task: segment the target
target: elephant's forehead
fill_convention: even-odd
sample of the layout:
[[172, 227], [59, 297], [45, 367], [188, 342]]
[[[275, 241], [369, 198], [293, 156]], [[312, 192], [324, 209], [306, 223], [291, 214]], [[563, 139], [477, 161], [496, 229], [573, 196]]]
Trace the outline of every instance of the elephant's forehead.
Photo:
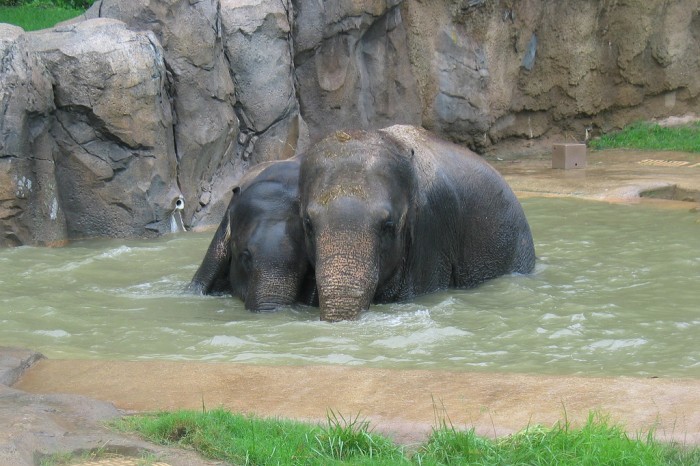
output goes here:
[[332, 184], [324, 187], [317, 198], [317, 202], [321, 205], [325, 206], [337, 199], [343, 197], [352, 197], [364, 200], [368, 199], [367, 187], [365, 184], [354, 182], [347, 182], [345, 183]]
[[317, 155], [327, 159], [348, 158], [363, 158], [372, 157], [385, 149], [381, 140], [376, 134], [372, 133], [359, 132], [353, 135], [343, 132], [336, 132], [335, 135], [326, 138], [317, 145], [318, 151]]

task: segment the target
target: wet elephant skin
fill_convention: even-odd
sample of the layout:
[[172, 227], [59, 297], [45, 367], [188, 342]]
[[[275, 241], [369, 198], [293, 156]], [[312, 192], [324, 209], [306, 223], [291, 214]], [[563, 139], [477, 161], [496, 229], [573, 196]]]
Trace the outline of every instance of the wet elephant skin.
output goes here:
[[243, 300], [247, 309], [254, 311], [266, 311], [295, 303], [312, 304], [315, 296], [314, 276], [307, 259], [298, 203], [298, 178], [300, 163], [298, 157], [288, 160], [265, 163], [256, 166], [242, 178], [238, 186], [234, 188], [231, 200], [201, 264], [187, 288], [191, 292], [202, 294], [222, 294], [229, 293]]
[[530, 229], [521, 206], [511, 189], [497, 171], [471, 151], [440, 139], [425, 130], [409, 126], [394, 126], [379, 131], [338, 132], [317, 143], [305, 154], [300, 173], [300, 207], [309, 258], [315, 269], [322, 320], [335, 321], [355, 318], [372, 303], [395, 302], [446, 288], [468, 288], [503, 274], [531, 272], [534, 267], [535, 253]]

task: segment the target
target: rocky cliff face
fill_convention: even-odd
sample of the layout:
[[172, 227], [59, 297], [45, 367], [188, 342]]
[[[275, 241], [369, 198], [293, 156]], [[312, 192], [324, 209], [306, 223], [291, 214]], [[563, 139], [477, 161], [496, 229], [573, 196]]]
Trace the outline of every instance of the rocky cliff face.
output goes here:
[[344, 128], [377, 128], [396, 123], [421, 124], [447, 138], [483, 151], [505, 141], [550, 137], [581, 141], [587, 128], [605, 132], [633, 121], [698, 111], [700, 85], [700, 0], [549, 1], [545, 0], [341, 0], [330, 2], [303, 0], [99, 0], [82, 18], [50, 30], [31, 33], [0, 24], [0, 245], [57, 244], [73, 238], [100, 236], [155, 236], [171, 230], [177, 203], [185, 208], [180, 213], [188, 227], [217, 224], [235, 182], [247, 168], [261, 161], [290, 157], [329, 132]]

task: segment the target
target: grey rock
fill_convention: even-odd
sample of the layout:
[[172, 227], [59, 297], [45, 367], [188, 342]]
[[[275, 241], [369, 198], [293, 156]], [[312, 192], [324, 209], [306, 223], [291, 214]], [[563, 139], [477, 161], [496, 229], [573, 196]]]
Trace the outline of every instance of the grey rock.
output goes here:
[[94, 3], [90, 10], [91, 15], [122, 20], [133, 30], [151, 31], [161, 45], [171, 86], [169, 92], [173, 110], [173, 128], [177, 158], [177, 180], [185, 200], [184, 219], [186, 225], [192, 225], [194, 214], [206, 219], [211, 207], [217, 209], [209, 223], [218, 223], [225, 207], [222, 202], [209, 204], [204, 212], [195, 212], [202, 208], [198, 202], [204, 188], [210, 190], [217, 179], [239, 177], [246, 167], [236, 156], [236, 140], [238, 136], [238, 120], [234, 111], [235, 100], [234, 85], [222, 44], [220, 2], [215, 0], [194, 1], [186, 0], [138, 0], [127, 2], [119, 0], [104, 0]]
[[421, 104], [417, 82], [413, 74], [408, 52], [409, 43], [403, 19], [400, 0], [374, 1], [366, 2], [348, 0], [336, 2], [296, 2], [295, 61], [302, 115], [308, 124], [311, 141], [316, 141], [332, 131], [345, 128], [380, 128], [394, 123], [421, 124]]
[[212, 203], [205, 203], [208, 207], [195, 214], [193, 224], [217, 224], [230, 198], [230, 190], [241, 174], [239, 167], [247, 168], [264, 161], [284, 159], [292, 156], [308, 145], [308, 131], [300, 114], [294, 72], [291, 36], [292, 7], [290, 0], [221, 0], [219, 11], [223, 49], [228, 65], [228, 70], [235, 84], [235, 100], [234, 109], [238, 118], [240, 133], [234, 147], [234, 161], [215, 173], [206, 189], [210, 190]]
[[14, 246], [24, 244], [59, 244], [67, 239], [66, 218], [59, 204], [52, 153], [55, 145], [50, 134], [51, 116], [55, 109], [53, 98], [52, 78], [43, 64], [29, 49], [29, 39], [22, 29], [4, 24], [0, 25], [0, 246]]
[[55, 455], [74, 455], [78, 457], [89, 452], [114, 453], [134, 460], [149, 455], [174, 466], [186, 466], [224, 464], [219, 462], [205, 460], [193, 452], [151, 444], [132, 436], [119, 434], [104, 424], [124, 415], [111, 404], [77, 395], [59, 394], [32, 394], [0, 385], [0, 465], [33, 466]]
[[168, 95], [166, 91], [167, 79], [162, 50], [152, 33], [133, 31], [120, 21], [104, 19], [94, 19], [34, 34], [29, 42], [30, 52], [38, 58], [51, 76], [54, 110], [50, 118], [51, 152], [38, 155], [41, 159], [53, 161], [59, 210], [65, 215], [68, 238], [103, 236], [121, 237], [154, 236], [168, 232], [173, 203], [181, 194], [176, 182], [177, 163], [173, 146], [172, 117]]
[[7, 347], [0, 347], [0, 385], [12, 386], [34, 363], [44, 358], [41, 353], [21, 348]]
[[99, 452], [112, 453], [137, 459], [147, 455], [155, 456], [173, 466], [213, 465], [222, 463], [203, 459], [195, 453], [176, 448], [169, 448], [148, 443], [133, 436], [122, 435], [106, 426], [107, 422], [122, 417], [123, 413], [112, 404], [77, 395], [61, 394], [34, 394], [11, 388], [25, 372], [45, 356], [24, 348], [0, 347], [0, 465], [29, 466], [40, 464], [43, 459], [50, 459], [52, 455], [81, 455], [87, 452]]

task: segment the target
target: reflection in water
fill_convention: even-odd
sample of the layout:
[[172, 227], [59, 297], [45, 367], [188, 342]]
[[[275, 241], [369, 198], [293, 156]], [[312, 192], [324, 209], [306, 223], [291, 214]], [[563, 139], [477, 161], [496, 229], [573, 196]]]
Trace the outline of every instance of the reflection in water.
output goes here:
[[148, 241], [101, 240], [81, 242], [59, 249], [25, 247], [0, 250], [0, 345], [28, 346], [54, 358], [185, 359], [280, 364], [343, 364], [381, 367], [503, 371], [557, 374], [671, 376], [700, 377], [700, 290], [700, 214], [686, 210], [664, 210], [647, 206], [611, 205], [567, 199], [527, 199], [523, 202], [533, 230], [539, 261], [533, 275], [501, 277], [472, 290], [436, 293], [402, 304], [375, 306], [357, 321], [330, 324], [319, 321], [316, 308], [288, 308], [276, 313], [251, 314], [233, 297], [194, 297], [180, 292], [199, 265], [213, 233], [176, 235]]

